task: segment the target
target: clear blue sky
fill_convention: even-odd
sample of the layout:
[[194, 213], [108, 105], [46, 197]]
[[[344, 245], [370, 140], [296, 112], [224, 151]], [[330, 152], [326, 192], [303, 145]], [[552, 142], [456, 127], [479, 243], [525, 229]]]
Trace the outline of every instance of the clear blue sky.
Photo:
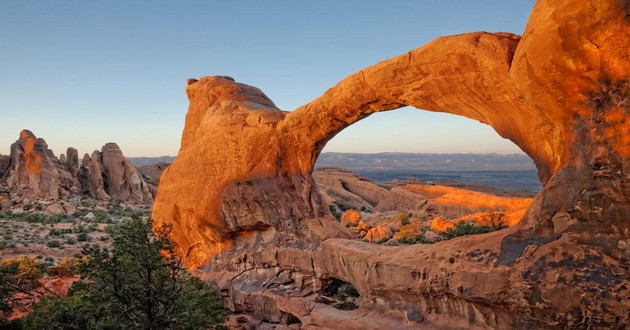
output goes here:
[[[58, 156], [68, 146], [78, 147], [80, 155], [99, 148], [107, 142], [118, 142], [127, 156], [176, 155], [188, 104], [184, 90], [186, 78], [210, 75], [230, 75], [238, 81], [259, 87], [283, 110], [291, 110], [315, 98], [349, 74], [380, 61], [419, 47], [437, 36], [484, 30], [522, 33], [535, 0], [347, 1], [0, 1], [0, 153], [6, 154], [22, 128], [29, 128], [39, 137], [44, 137]], [[409, 109], [374, 115], [346, 129], [330, 142], [325, 151], [485, 152], [512, 153], [521, 152], [510, 142], [502, 139], [489, 127], [465, 118]]]

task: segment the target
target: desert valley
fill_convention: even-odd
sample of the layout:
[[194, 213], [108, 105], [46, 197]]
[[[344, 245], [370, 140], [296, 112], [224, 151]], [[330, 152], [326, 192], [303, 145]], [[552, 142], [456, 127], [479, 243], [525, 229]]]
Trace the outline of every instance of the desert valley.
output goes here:
[[[178, 152], [174, 157], [128, 157], [113, 141], [83, 156], [73, 146], [57, 157], [45, 139], [24, 127], [17, 128], [9, 155], [0, 155], [0, 320], [6, 328], [42, 327], [48, 329], [112, 328], [175, 329], [626, 329], [630, 327], [630, 63], [630, 2], [623, 0], [588, 2], [569, 0], [537, 0], [522, 36], [509, 33], [474, 32], [440, 37], [416, 49], [365, 68], [344, 79], [307, 104], [284, 112], [260, 89], [227, 76], [205, 76], [184, 81], [189, 104]], [[343, 130], [372, 115], [406, 106], [465, 117], [488, 125], [500, 136], [511, 141], [527, 155], [382, 153], [378, 154], [324, 152], [325, 146]], [[121, 270], [140, 280], [125, 284]], [[103, 140], [117, 141], [114, 133]]]

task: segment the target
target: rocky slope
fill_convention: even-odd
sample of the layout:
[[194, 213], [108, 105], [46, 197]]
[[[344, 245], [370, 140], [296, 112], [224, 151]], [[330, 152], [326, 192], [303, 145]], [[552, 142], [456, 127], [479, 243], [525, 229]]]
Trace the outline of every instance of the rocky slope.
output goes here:
[[68, 200], [73, 196], [86, 196], [103, 201], [117, 201], [138, 204], [152, 204], [155, 187], [147, 183], [139, 170], [133, 167], [116, 144], [108, 143], [100, 151], [94, 151], [91, 156], [85, 155], [80, 166], [78, 160], [78, 151], [73, 148], [68, 148], [66, 153], [57, 158], [49, 148], [44, 139], [38, 138], [31, 132], [23, 129], [18, 140], [11, 145], [11, 152], [9, 156], [0, 155], [0, 187], [3, 192], [0, 197], [0, 210], [5, 209], [18, 204], [22, 205], [31, 203], [38, 199], [59, 200]]
[[[271, 323], [300, 324], [304, 328], [334, 328], [355, 329], [443, 327], [540, 328], [621, 328], [630, 323], [630, 135], [627, 130], [630, 113], [630, 62], [627, 49], [630, 42], [630, 10], [626, 1], [537, 0], [524, 35], [479, 32], [439, 38], [424, 46], [351, 75], [312, 102], [290, 113], [279, 110], [260, 90], [225, 77], [207, 77], [189, 80], [186, 90], [190, 103], [179, 155], [162, 176], [153, 211], [154, 222], [174, 224], [173, 240], [188, 264], [203, 273], [219, 288], [230, 308], [251, 313]], [[350, 239], [353, 235], [331, 217], [312, 177], [313, 166], [325, 143], [344, 128], [373, 113], [406, 106], [461, 115], [491, 125], [498, 134], [513, 141], [535, 161], [543, 188], [518, 225], [502, 231], [427, 245], [383, 246]]]

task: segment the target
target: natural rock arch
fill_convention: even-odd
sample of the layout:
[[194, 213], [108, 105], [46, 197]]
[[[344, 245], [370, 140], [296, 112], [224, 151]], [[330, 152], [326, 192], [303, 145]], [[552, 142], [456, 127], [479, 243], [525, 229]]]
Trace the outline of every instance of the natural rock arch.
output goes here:
[[[439, 323], [445, 319], [491, 326], [528, 325], [542, 326], [593, 325], [607, 326], [629, 323], [630, 273], [625, 265], [630, 257], [630, 122], [630, 61], [626, 52], [630, 39], [630, 22], [627, 1], [613, 0], [594, 2], [538, 0], [522, 38], [511, 34], [481, 32], [439, 38], [422, 47], [355, 73], [310, 103], [290, 113], [281, 111], [259, 90], [225, 77], [207, 77], [190, 81], [186, 90], [190, 101], [181, 148], [174, 163], [163, 174], [152, 213], [156, 224], [174, 224], [173, 239], [189, 265], [210, 271], [213, 282], [225, 291], [232, 308], [251, 312], [275, 322], [298, 319], [305, 325], [359, 327], [349, 319], [330, 319], [309, 294], [321, 290], [321, 276], [330, 275], [353, 284], [361, 294], [361, 310], [374, 312], [385, 307], [399, 312], [401, 319]], [[314, 164], [325, 143], [345, 127], [375, 112], [390, 110], [406, 105], [465, 116], [489, 124], [502, 136], [513, 141], [534, 160], [544, 187], [520, 226], [501, 233], [487, 234], [484, 239], [466, 238], [428, 246], [388, 248], [346, 240], [347, 232], [329, 218], [310, 175]], [[580, 299], [565, 299], [565, 291]]]

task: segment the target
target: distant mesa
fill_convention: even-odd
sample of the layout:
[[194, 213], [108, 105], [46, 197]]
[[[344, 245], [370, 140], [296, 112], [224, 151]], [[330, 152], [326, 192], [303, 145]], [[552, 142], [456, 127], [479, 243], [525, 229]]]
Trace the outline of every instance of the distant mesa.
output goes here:
[[138, 204], [152, 204], [155, 186], [146, 182], [139, 170], [132, 165], [115, 143], [108, 143], [99, 151], [94, 151], [91, 156], [86, 153], [80, 166], [76, 148], [69, 147], [66, 153], [57, 158], [49, 148], [45, 140], [41, 138], [37, 138], [33, 132], [25, 129], [21, 131], [19, 139], [11, 145], [10, 156], [0, 155], [0, 186], [4, 186], [8, 194], [2, 197], [5, 202], [0, 205], [0, 209], [9, 204], [6, 200], [11, 199], [13, 203], [21, 204], [30, 203], [39, 198], [55, 200], [60, 199], [67, 199], [73, 196], [83, 196], [105, 201], [110, 200]]

